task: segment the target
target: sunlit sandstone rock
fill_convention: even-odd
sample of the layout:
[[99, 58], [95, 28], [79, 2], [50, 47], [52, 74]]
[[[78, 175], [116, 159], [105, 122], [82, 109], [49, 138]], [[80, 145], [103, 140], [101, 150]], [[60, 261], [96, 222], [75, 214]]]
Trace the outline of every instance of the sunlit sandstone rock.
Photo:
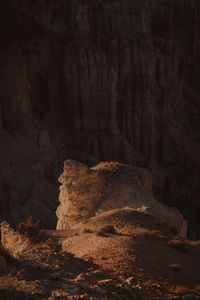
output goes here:
[[109, 210], [130, 208], [152, 216], [160, 223], [166, 224], [173, 228], [179, 236], [186, 237], [187, 233], [187, 223], [178, 210], [166, 206], [154, 199], [152, 192], [152, 176], [150, 171], [140, 168], [115, 162], [103, 162], [90, 169], [87, 165], [71, 160], [67, 160], [64, 164], [64, 171], [58, 180], [63, 184], [60, 188], [60, 205], [57, 210], [58, 221], [57, 225], [57, 229], [66, 229], [74, 226], [96, 215]]
[[18, 256], [23, 250], [27, 248], [29, 243], [29, 239], [21, 235], [11, 227], [10, 228], [10, 224], [6, 222], [2, 222], [1, 225], [1, 243], [3, 247], [11, 253], [14, 257], [18, 257]]

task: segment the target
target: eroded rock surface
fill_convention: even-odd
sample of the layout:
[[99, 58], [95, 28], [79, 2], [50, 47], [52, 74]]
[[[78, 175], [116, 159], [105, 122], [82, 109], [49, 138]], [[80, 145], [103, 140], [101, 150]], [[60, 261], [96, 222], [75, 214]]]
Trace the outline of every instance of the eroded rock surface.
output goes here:
[[20, 234], [11, 227], [9, 223], [5, 222], [2, 222], [1, 225], [1, 244], [5, 250], [6, 249], [11, 254], [15, 257], [19, 257], [23, 250], [28, 248], [30, 243], [29, 239], [24, 236]]
[[[15, 188], [9, 193], [8, 181], [13, 186], [12, 175], [14, 171], [20, 179], [22, 166], [19, 151], [14, 152], [15, 160], [20, 166], [11, 169], [9, 142], [5, 141], [5, 132], [15, 142], [20, 134], [24, 137], [23, 146], [20, 151], [27, 160], [28, 167], [35, 163], [43, 165], [44, 152], [34, 160], [31, 155], [37, 153], [36, 145], [49, 152], [49, 146], [55, 146], [55, 155], [51, 155], [51, 162], [43, 167], [45, 179], [55, 173], [60, 173], [64, 158], [69, 157], [90, 163], [106, 160], [117, 160], [151, 169], [153, 173], [156, 197], [168, 204], [179, 208], [189, 220], [193, 231], [199, 231], [199, 198], [200, 193], [199, 120], [199, 100], [200, 48], [199, 44], [200, 20], [200, 2], [196, 0], [127, 0], [105, 1], [101, 0], [73, 1], [68, 0], [50, 1], [37, 0], [33, 1], [9, 0], [0, 3], [0, 47], [0, 130], [4, 134], [0, 136], [0, 171], [4, 168], [11, 170], [8, 175], [1, 171], [0, 190], [1, 199], [0, 206], [0, 218], [6, 218], [15, 224], [29, 215], [32, 210], [37, 218], [37, 209], [33, 208], [35, 202], [42, 202], [45, 209], [49, 209], [48, 194], [43, 202], [40, 196], [32, 197], [18, 193], [14, 198]], [[31, 174], [24, 171], [22, 177], [28, 178], [23, 191], [29, 192]], [[25, 210], [20, 200], [14, 200], [23, 197], [28, 206]], [[15, 218], [16, 212], [13, 206], [19, 208], [17, 212], [22, 214], [19, 220]], [[33, 145], [32, 149], [26, 150], [31, 138]], [[2, 144], [8, 150], [2, 151]], [[51, 213], [55, 207], [53, 203]]]
[[116, 162], [103, 162], [92, 168], [76, 161], [66, 160], [64, 166], [64, 171], [58, 180], [63, 184], [60, 188], [60, 195], [59, 199], [61, 203], [57, 210], [58, 222], [57, 229], [67, 229], [73, 226], [86, 221], [92, 217], [106, 211], [110, 211], [118, 209], [130, 208], [147, 214], [152, 216], [161, 223], [168, 224], [171, 228], [175, 228], [179, 236], [186, 237], [187, 233], [187, 223], [176, 209], [168, 207], [155, 200], [152, 193], [152, 176], [150, 172], [144, 169], [126, 165]]
[[[8, 268], [5, 274], [0, 274], [0, 295], [16, 296], [19, 292], [22, 297], [49, 299], [59, 298], [82, 299], [90, 298], [95, 299], [141, 299], [158, 299], [162, 297], [183, 300], [192, 293], [198, 298], [200, 291], [199, 287], [200, 269], [199, 255], [200, 251], [200, 241], [192, 241], [179, 237], [170, 230], [171, 225], [178, 226], [185, 221], [176, 210], [165, 207], [153, 198], [151, 188], [151, 173], [146, 170], [118, 163], [101, 163], [93, 168], [75, 161], [70, 160], [65, 162], [65, 170], [60, 179], [66, 187], [60, 191], [64, 205], [59, 207], [58, 214], [64, 209], [68, 211], [60, 217], [66, 226], [64, 230], [38, 230], [37, 223], [33, 223], [31, 217], [24, 224], [19, 224], [18, 231], [14, 231], [7, 222], [1, 223], [1, 241], [5, 251], [16, 258], [8, 257]], [[130, 191], [137, 191], [137, 198], [130, 197]], [[168, 218], [170, 214], [170, 224]]]

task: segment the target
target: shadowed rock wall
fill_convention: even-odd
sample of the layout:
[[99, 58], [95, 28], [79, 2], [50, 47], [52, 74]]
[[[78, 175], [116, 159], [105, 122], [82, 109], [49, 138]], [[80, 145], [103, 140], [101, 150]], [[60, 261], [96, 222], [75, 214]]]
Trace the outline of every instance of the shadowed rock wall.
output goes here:
[[[200, 208], [199, 197], [200, 144], [199, 140], [200, 122], [199, 104], [200, 54], [200, 4], [198, 0], [170, 0], [64, 1], [42, 0], [28, 1], [10, 0], [0, 6], [0, 34], [0, 87], [1, 91], [0, 106], [0, 125], [1, 131], [15, 138], [15, 132], [22, 133], [25, 140], [30, 141], [38, 147], [52, 146], [54, 150], [49, 163], [42, 166], [44, 173], [54, 181], [61, 170], [64, 158], [70, 157], [89, 163], [94, 163], [100, 160], [117, 160], [151, 169], [153, 173], [154, 188], [157, 199], [181, 209], [186, 218], [191, 221], [189, 229], [195, 230]], [[39, 155], [35, 162], [42, 162]], [[33, 163], [26, 151], [25, 156]]]

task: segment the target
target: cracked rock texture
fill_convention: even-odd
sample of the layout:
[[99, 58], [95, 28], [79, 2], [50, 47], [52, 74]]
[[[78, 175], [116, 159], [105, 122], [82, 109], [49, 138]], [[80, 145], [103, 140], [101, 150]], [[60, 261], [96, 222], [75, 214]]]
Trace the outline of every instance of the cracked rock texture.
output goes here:
[[151, 173], [147, 170], [130, 166], [115, 162], [107, 162], [101, 163], [91, 169], [89, 167], [76, 161], [66, 160], [64, 166], [64, 171], [58, 180], [63, 184], [60, 188], [60, 205], [57, 210], [58, 221], [57, 226], [58, 230], [68, 229], [84, 222], [97, 215], [110, 211], [130, 209], [152, 216], [157, 222], [167, 225], [175, 230], [178, 236], [186, 238], [187, 234], [187, 223], [177, 209], [170, 208], [155, 200], [152, 194], [152, 178]]
[[[0, 218], [9, 220], [13, 224], [32, 214], [43, 219], [45, 209], [51, 211], [44, 216], [51, 216], [46, 222], [47, 228], [55, 225], [54, 211], [57, 205], [56, 199], [57, 193], [56, 178], [61, 171], [63, 160], [69, 157], [92, 165], [100, 160], [116, 160], [150, 169], [153, 174], [153, 187], [157, 199], [180, 209], [189, 222], [189, 232], [197, 232], [199, 225], [200, 167], [200, 125], [199, 99], [200, 61], [200, 2], [196, 0], [110, 0], [84, 1], [54, 0], [42, 1], [8, 0], [0, 3], [0, 88], [1, 92], [0, 103]], [[42, 204], [42, 210], [38, 209]]]

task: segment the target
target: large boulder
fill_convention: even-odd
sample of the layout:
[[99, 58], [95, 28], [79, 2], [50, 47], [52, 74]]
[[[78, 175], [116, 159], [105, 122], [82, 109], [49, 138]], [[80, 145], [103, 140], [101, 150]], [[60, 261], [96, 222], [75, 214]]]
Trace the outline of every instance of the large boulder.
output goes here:
[[86, 165], [73, 160], [67, 160], [64, 164], [64, 171], [59, 180], [62, 185], [60, 188], [60, 205], [57, 210], [58, 221], [57, 225], [57, 229], [66, 229], [75, 227], [93, 217], [103, 212], [111, 210], [128, 208], [152, 216], [160, 223], [165, 224], [174, 229], [179, 236], [186, 237], [187, 233], [187, 223], [183, 218], [179, 211], [173, 208], [165, 206], [154, 198], [152, 192], [152, 176], [150, 171], [140, 168], [115, 162], [103, 162], [94, 167], [90, 168]]

